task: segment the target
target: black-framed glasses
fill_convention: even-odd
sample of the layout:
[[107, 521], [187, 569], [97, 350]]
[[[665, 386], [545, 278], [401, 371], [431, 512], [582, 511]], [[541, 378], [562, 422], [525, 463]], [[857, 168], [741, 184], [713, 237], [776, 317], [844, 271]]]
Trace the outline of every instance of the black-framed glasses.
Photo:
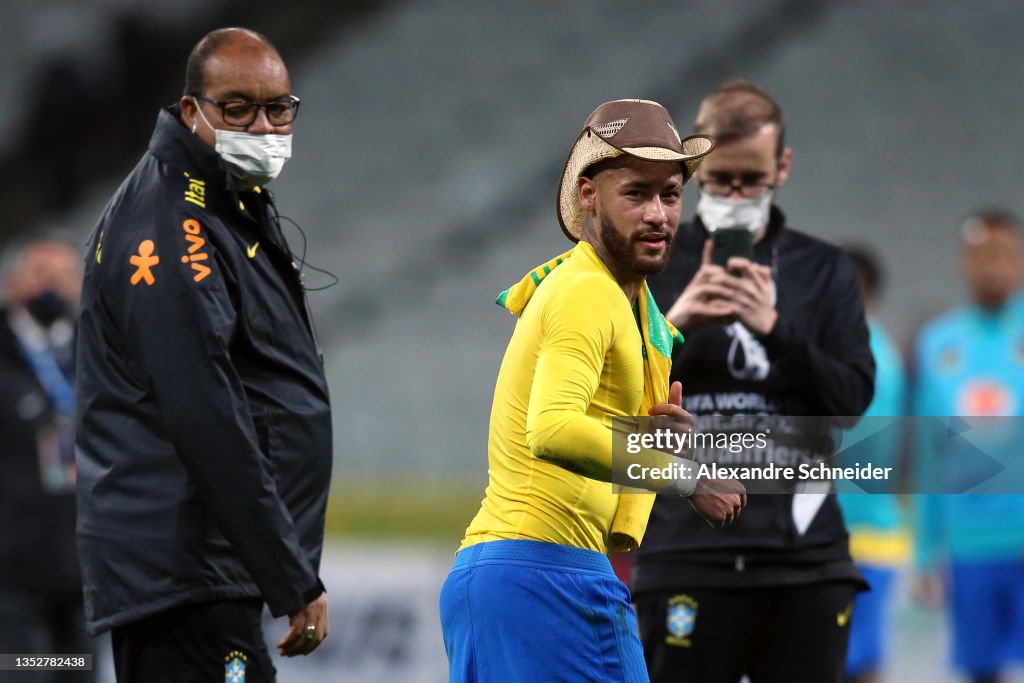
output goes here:
[[223, 100], [218, 100], [200, 95], [193, 95], [195, 99], [202, 100], [220, 107], [222, 117], [225, 123], [232, 126], [247, 127], [254, 123], [261, 108], [265, 110], [268, 121], [273, 126], [283, 126], [291, 124], [295, 120], [301, 100], [298, 96], [290, 95], [285, 98], [261, 103], [241, 99]]
[[775, 189], [776, 185], [772, 182], [768, 182], [763, 173], [747, 173], [736, 175], [712, 173], [707, 178], [698, 181], [699, 186], [704, 190], [712, 194], [720, 196], [728, 196], [737, 191], [742, 197], [750, 199], [760, 198], [767, 192]]

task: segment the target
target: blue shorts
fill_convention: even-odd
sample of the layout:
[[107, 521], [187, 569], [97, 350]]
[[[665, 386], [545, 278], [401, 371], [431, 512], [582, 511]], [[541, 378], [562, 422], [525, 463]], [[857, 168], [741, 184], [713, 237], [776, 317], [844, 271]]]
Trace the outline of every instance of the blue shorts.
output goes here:
[[884, 645], [892, 640], [889, 635], [889, 601], [892, 585], [897, 573], [894, 569], [868, 565], [857, 565], [870, 587], [870, 591], [861, 592], [856, 596], [852, 615], [846, 662], [846, 676], [851, 677], [860, 676], [880, 669], [885, 657]]
[[449, 661], [451, 683], [534, 683], [545, 681], [620, 683], [649, 682], [628, 589], [614, 574], [607, 556], [594, 551], [536, 541], [505, 540], [480, 543], [459, 552], [441, 592], [440, 613], [445, 646]]
[[1011, 663], [1024, 661], [1024, 567], [1018, 559], [998, 561], [953, 561], [951, 565], [952, 583], [953, 657], [956, 665], [971, 674], [980, 675], [996, 673]]

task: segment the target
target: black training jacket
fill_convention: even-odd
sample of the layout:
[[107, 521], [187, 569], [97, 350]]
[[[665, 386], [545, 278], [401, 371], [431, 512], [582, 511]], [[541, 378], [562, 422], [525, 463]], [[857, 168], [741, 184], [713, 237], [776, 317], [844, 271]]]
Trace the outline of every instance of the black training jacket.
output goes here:
[[[715, 325], [691, 331], [673, 358], [672, 379], [683, 382], [684, 408], [697, 415], [862, 416], [873, 395], [874, 363], [869, 347], [869, 338], [853, 264], [838, 247], [786, 227], [783, 213], [773, 207], [767, 235], [755, 247], [755, 261], [773, 267], [778, 321], [770, 334], [759, 339], [744, 329]], [[724, 529], [711, 529], [681, 497], [659, 495], [637, 558], [633, 589], [637, 592], [681, 589], [687, 587], [716, 587], [800, 584], [837, 579], [861, 580], [849, 556], [847, 531], [834, 494], [753, 494], [737, 522]], [[697, 272], [708, 233], [698, 219], [682, 225], [667, 268], [647, 281], [661, 309], [666, 312]]]
[[161, 112], [147, 152], [113, 196], [88, 242], [79, 336], [77, 390], [78, 541], [88, 627], [92, 634], [181, 604], [216, 599], [263, 597], [275, 617], [295, 612], [324, 591], [318, 577], [332, 450], [328, 392], [299, 270], [283, 238], [272, 201], [266, 191], [239, 192], [216, 152], [183, 127], [177, 106]]
[[[42, 604], [56, 604], [80, 600], [81, 584], [75, 546], [75, 501], [73, 489], [48, 491], [42, 479], [40, 450], [49, 435], [54, 433], [57, 414], [54, 404], [26, 358], [19, 341], [9, 323], [7, 309], [0, 309], [0, 595], [28, 596]], [[1, 628], [19, 628], [16, 624], [6, 623]]]

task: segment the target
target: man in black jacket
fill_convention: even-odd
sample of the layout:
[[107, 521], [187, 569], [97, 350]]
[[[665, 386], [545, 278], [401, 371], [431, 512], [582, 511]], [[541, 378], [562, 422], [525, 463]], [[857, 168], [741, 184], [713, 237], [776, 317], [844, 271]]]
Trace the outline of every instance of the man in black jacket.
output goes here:
[[[93, 652], [93, 642], [86, 637], [82, 603], [82, 586], [75, 546], [74, 387], [74, 315], [82, 282], [78, 248], [56, 237], [29, 238], [9, 248], [2, 269], [6, 308], [0, 310], [0, 652], [30, 654], [85, 654]], [[93, 681], [92, 671], [56, 671], [35, 673], [33, 679], [51, 681]], [[24, 672], [0, 670], [0, 683], [24, 681]]]
[[265, 602], [274, 616], [289, 615], [290, 629], [277, 645], [283, 655], [309, 654], [327, 635], [327, 600], [318, 573], [332, 455], [328, 392], [299, 269], [283, 237], [274, 204], [264, 185], [275, 177], [290, 154], [291, 133], [298, 105], [282, 58], [264, 37], [243, 29], [221, 29], [204, 37], [190, 55], [181, 102], [161, 112], [147, 152], [110, 201], [87, 246], [79, 346], [78, 405], [79, 541], [88, 625], [93, 634], [111, 628], [118, 680], [213, 680], [228, 673], [231, 680], [270, 681], [275, 673], [260, 632], [260, 611]]
[[[792, 154], [785, 146], [782, 112], [771, 96], [750, 82], [730, 81], [704, 99], [696, 123], [697, 132], [714, 135], [717, 146], [696, 175], [701, 191], [695, 220], [682, 226], [667, 269], [648, 280], [659, 304], [687, 339], [674, 361], [672, 379], [683, 381], [686, 410], [699, 416], [761, 415], [780, 424], [789, 416], [856, 416], [862, 413], [872, 397], [874, 366], [853, 266], [840, 249], [787, 227], [783, 213], [773, 205], [774, 192], [787, 180]], [[863, 582], [849, 556], [846, 529], [834, 496], [827, 488], [750, 496], [746, 511], [730, 528], [712, 530], [686, 505], [659, 495], [636, 563], [633, 587], [651, 680], [737, 683], [745, 674], [758, 683], [839, 680], [843, 670], [851, 601]], [[733, 258], [725, 268], [711, 264], [713, 231], [727, 228], [747, 230], [752, 234], [754, 259]], [[776, 448], [772, 438], [757, 465], [793, 466], [791, 449]]]

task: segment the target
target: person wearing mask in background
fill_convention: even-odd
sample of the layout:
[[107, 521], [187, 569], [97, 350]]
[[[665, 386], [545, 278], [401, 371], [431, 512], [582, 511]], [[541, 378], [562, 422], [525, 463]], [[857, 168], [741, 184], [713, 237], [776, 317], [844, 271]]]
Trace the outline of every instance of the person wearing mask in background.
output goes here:
[[274, 681], [275, 672], [259, 626], [264, 602], [274, 617], [289, 616], [289, 629], [276, 646], [285, 657], [311, 653], [328, 634], [327, 597], [318, 575], [332, 456], [330, 408], [322, 361], [298, 268], [282, 234], [274, 203], [266, 187], [290, 156], [292, 130], [299, 104], [281, 56], [265, 37], [247, 29], [216, 29], [199, 41], [189, 57], [183, 98], [160, 113], [147, 152], [113, 197], [88, 241], [79, 338], [77, 398], [78, 534], [88, 625], [93, 634], [111, 628], [115, 670], [120, 681], [243, 679], [250, 682]]
[[[881, 671], [888, 657], [887, 646], [890, 641], [890, 609], [893, 585], [900, 569], [910, 558], [910, 541], [899, 502], [893, 491], [899, 483], [896, 479], [886, 482], [873, 482], [862, 491], [839, 494], [838, 498], [850, 536], [850, 553], [871, 589], [857, 596], [852, 614], [845, 680], [851, 683], [871, 683], [881, 680]], [[883, 278], [877, 255], [866, 248], [850, 247], [846, 251], [856, 268], [858, 283], [868, 318], [871, 351], [876, 363], [874, 396], [864, 415], [865, 420], [845, 436], [844, 443], [863, 445], [846, 454], [842, 465], [851, 466], [865, 453], [874, 467], [891, 467], [901, 473], [902, 421], [887, 419], [903, 417], [907, 408], [906, 379], [900, 351], [875, 316]], [[896, 424], [895, 430], [883, 429], [887, 424]]]
[[[74, 376], [75, 319], [81, 287], [80, 248], [58, 237], [45, 236], [23, 239], [10, 246], [2, 262], [2, 282], [7, 304], [0, 312], [0, 653], [29, 655], [93, 653], [93, 643], [86, 635], [82, 601], [82, 586], [75, 547]], [[92, 671], [38, 671], [26, 677], [41, 681], [93, 681]], [[0, 671], [0, 683], [25, 681], [25, 671]]]
[[[998, 460], [1009, 463], [1021, 461], [1021, 417], [1024, 412], [1024, 301], [1019, 292], [1024, 263], [1020, 220], [1003, 210], [983, 210], [969, 216], [961, 225], [960, 267], [971, 301], [927, 324], [919, 334], [915, 350], [914, 415], [941, 417], [962, 416], [961, 423], [977, 417], [969, 439]], [[998, 479], [977, 483], [964, 481], [953, 490], [971, 493], [915, 496], [915, 561], [920, 596], [935, 604], [948, 592], [953, 630], [952, 661], [976, 683], [995, 683], [1009, 663], [1024, 660], [1024, 496], [999, 488]], [[921, 419], [913, 452], [922, 492], [951, 491], [934, 477], [955, 470], [969, 474], [947, 456], [957, 455], [956, 440], [949, 438], [948, 429], [928, 430]]]
[[[700, 191], [696, 219], [680, 226], [678, 242], [666, 269], [650, 279], [651, 288], [666, 317], [683, 332], [686, 341], [673, 360], [672, 379], [684, 383], [684, 409], [697, 416], [698, 431], [705, 415], [757, 415], [800, 436], [801, 423], [819, 425], [823, 420], [790, 420], [788, 416], [860, 416], [871, 400], [875, 370], [853, 265], [839, 248], [791, 228], [773, 198], [789, 177], [793, 152], [785, 146], [783, 113], [771, 95], [749, 81], [729, 81], [703, 99], [696, 121], [696, 132], [712, 135], [718, 144], [695, 175]], [[653, 682], [737, 683], [745, 674], [758, 683], [838, 680], [843, 672], [852, 600], [864, 584], [849, 554], [847, 532], [836, 500], [827, 484], [810, 489], [751, 496], [742, 517], [723, 531], [712, 530], [687, 506], [665, 495], [657, 498], [644, 544], [639, 548], [633, 584], [643, 643]], [[732, 257], [724, 267], [712, 263], [713, 233], [730, 228], [750, 236], [753, 259]], [[793, 467], [792, 453], [773, 428], [766, 448], [741, 454], [755, 464]]]

